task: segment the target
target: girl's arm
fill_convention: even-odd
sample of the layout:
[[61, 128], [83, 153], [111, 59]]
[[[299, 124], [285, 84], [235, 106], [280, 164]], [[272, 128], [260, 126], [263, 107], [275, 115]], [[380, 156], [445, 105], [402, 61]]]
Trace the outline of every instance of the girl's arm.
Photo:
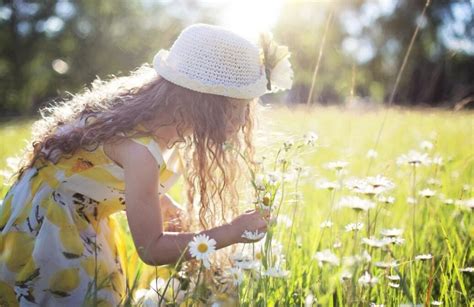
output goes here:
[[[117, 144], [112, 150], [117, 162], [123, 166], [125, 174], [125, 186], [126, 212], [129, 225], [135, 246], [142, 260], [147, 264], [158, 265], [174, 263], [178, 260], [196, 233], [187, 233], [165, 232], [163, 228], [163, 223], [158, 192], [159, 180], [159, 167], [150, 152], [143, 146], [131, 141], [125, 141]], [[258, 211], [252, 211], [244, 214], [235, 219], [231, 223], [200, 232], [207, 235], [216, 241], [216, 248], [219, 249], [235, 243], [242, 242], [241, 234], [244, 230], [259, 231], [265, 231], [267, 225], [264, 217]], [[187, 251], [184, 259], [189, 259], [191, 255]]]

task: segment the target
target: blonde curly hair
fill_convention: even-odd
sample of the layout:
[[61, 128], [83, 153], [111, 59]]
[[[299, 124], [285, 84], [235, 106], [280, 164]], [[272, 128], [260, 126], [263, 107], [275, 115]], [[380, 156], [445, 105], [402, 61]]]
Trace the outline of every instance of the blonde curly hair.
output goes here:
[[[57, 159], [51, 153], [59, 153], [60, 158], [69, 158], [79, 149], [94, 150], [101, 144], [107, 141], [119, 139], [121, 133], [129, 133], [138, 125], [146, 122], [151, 123], [150, 130], [134, 132], [133, 136], [142, 135], [151, 135], [159, 126], [175, 125], [179, 138], [173, 145], [180, 143], [184, 144], [183, 148], [185, 165], [184, 174], [188, 207], [188, 211], [194, 212], [193, 204], [199, 203], [198, 217], [199, 223], [205, 229], [224, 221], [238, 213], [238, 178], [242, 177], [243, 161], [239, 157], [237, 150], [246, 156], [250, 165], [255, 165], [253, 161], [254, 151], [252, 136], [254, 121], [254, 113], [257, 99], [250, 100], [245, 106], [245, 120], [232, 135], [226, 133], [229, 123], [229, 118], [233, 118], [235, 100], [224, 96], [196, 92], [174, 84], [159, 76], [149, 64], [144, 64], [126, 76], [112, 76], [107, 80], [95, 79], [89, 87], [75, 95], [68, 93], [68, 98], [54, 102], [40, 111], [42, 118], [35, 123], [33, 129], [32, 146], [26, 149], [25, 159], [16, 174], [19, 179], [26, 169], [32, 167], [39, 159], [57, 163]], [[57, 133], [59, 129], [80, 119], [85, 119], [86, 125], [72, 129], [68, 129], [66, 133]], [[154, 121], [154, 117], [161, 112], [168, 112], [171, 120], [166, 123]], [[192, 133], [186, 136], [182, 134], [187, 127], [192, 127]], [[226, 150], [225, 144], [231, 145], [235, 150]], [[190, 223], [197, 226], [196, 219]], [[93, 121], [86, 120], [94, 117]]]

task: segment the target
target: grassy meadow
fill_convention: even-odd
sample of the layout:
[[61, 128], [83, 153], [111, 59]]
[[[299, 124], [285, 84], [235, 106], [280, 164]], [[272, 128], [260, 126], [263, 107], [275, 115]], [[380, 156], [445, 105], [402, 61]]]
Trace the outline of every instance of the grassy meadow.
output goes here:
[[[474, 176], [474, 117], [472, 113], [431, 110], [345, 110], [337, 108], [292, 109], [275, 107], [259, 110], [256, 136], [257, 158], [263, 167], [253, 180], [255, 191], [250, 194], [257, 204], [272, 207], [272, 216], [276, 219], [265, 238], [257, 243], [238, 246], [231, 257], [234, 269], [224, 268], [219, 276], [200, 268], [187, 275], [141, 265], [141, 281], [135, 284], [134, 303], [143, 302], [147, 307], [165, 303], [162, 293], [169, 304], [231, 306], [239, 303], [244, 306], [358, 306], [381, 305], [389, 306], [412, 305], [472, 306], [474, 297], [474, 216], [473, 180]], [[6, 158], [19, 153], [29, 135], [31, 119], [0, 124], [0, 169], [7, 169]], [[131, 255], [129, 273], [136, 274], [140, 261]], [[181, 201], [182, 195], [179, 184], [171, 189], [172, 196]], [[220, 267], [217, 257], [211, 257], [211, 270]], [[7, 192], [4, 185], [0, 198]], [[247, 209], [254, 206], [251, 198]], [[128, 242], [130, 252], [133, 246]]]

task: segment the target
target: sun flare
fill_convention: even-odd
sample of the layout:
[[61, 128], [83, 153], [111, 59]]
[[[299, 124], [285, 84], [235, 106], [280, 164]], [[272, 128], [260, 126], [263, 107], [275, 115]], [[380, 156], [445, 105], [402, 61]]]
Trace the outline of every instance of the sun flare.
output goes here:
[[271, 31], [279, 16], [283, 5], [284, 0], [259, 0], [255, 1], [245, 0], [225, 0], [224, 10], [221, 15], [220, 20], [221, 25], [229, 28], [243, 36], [251, 40], [256, 40], [259, 32], [264, 31]]

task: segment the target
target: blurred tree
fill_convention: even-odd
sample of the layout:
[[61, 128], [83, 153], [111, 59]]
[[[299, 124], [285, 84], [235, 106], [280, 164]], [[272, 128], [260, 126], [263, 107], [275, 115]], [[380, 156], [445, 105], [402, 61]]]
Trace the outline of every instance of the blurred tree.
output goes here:
[[291, 102], [305, 102], [308, 94], [314, 67], [321, 47], [326, 19], [331, 10], [336, 17], [329, 27], [317, 78], [313, 100], [322, 103], [340, 103], [348, 100], [352, 94], [378, 102], [387, 101], [393, 88], [396, 76], [415, 29], [419, 24], [420, 30], [415, 41], [398, 89], [394, 102], [400, 104], [451, 105], [466, 97], [474, 97], [474, 15], [473, 4], [467, 0], [450, 1], [446, 0], [432, 1], [424, 18], [419, 17], [426, 1], [356, 0], [352, 1], [316, 2], [292, 0], [287, 2], [275, 30], [277, 39], [288, 44], [293, 53], [292, 61], [296, 70], [295, 85], [286, 99]]
[[[323, 51], [312, 101], [325, 104], [346, 102], [359, 97], [379, 103], [386, 102], [393, 88], [396, 76], [416, 26], [420, 25], [420, 32], [415, 42], [395, 98], [395, 103], [406, 104], [452, 105], [458, 101], [469, 101], [474, 95], [474, 32], [473, 3], [468, 0], [432, 0], [424, 18], [419, 18], [426, 1], [394, 0], [310, 1], [287, 0], [273, 31], [276, 39], [290, 47], [295, 73], [294, 87], [290, 92], [266, 98], [273, 100], [284, 97], [293, 103], [306, 103], [319, 51]], [[127, 73], [146, 61], [150, 62], [154, 53], [161, 48], [167, 48], [185, 26], [195, 22], [215, 23], [220, 10], [225, 9], [225, 2], [212, 6], [197, 0], [168, 1], [130, 0], [11, 0], [0, 2], [0, 116], [31, 114], [41, 105], [53, 98], [63, 95], [64, 91], [75, 92], [91, 82], [95, 77]], [[325, 25], [331, 12], [333, 17], [329, 25], [324, 48], [321, 47]]]
[[212, 11], [199, 11], [195, 1], [182, 1], [178, 4], [152, 1], [104, 0], [99, 1], [89, 0], [74, 1], [60, 0], [40, 0], [36, 1], [12, 0], [0, 3], [0, 114], [4, 116], [33, 113], [42, 103], [63, 94], [65, 90], [73, 93], [91, 82], [97, 76], [104, 77], [110, 74], [120, 75], [128, 72], [145, 62], [150, 62], [155, 52], [161, 48], [168, 48], [184, 26], [196, 20], [212, 22]]
[[[377, 53], [367, 66], [370, 71], [374, 72], [374, 80], [385, 80], [388, 90], [392, 90], [394, 80], [388, 72], [382, 69], [385, 63], [392, 61], [393, 72], [399, 68], [404, 55], [416, 26], [420, 25], [420, 32], [413, 46], [399, 89], [395, 98], [396, 102], [402, 104], [419, 104], [436, 105], [444, 103], [453, 104], [467, 96], [474, 96], [474, 50], [473, 9], [472, 4], [467, 1], [440, 0], [431, 2], [424, 18], [419, 15], [426, 1], [398, 1], [392, 14], [383, 15], [375, 21], [374, 27], [364, 29], [367, 35], [374, 38]], [[451, 49], [450, 43], [457, 39], [471, 42], [471, 50]], [[442, 37], [445, 30], [455, 24], [462, 28], [457, 35], [459, 37]], [[462, 16], [455, 12], [459, 9], [463, 10]], [[378, 35], [372, 32], [376, 29], [380, 29]]]

